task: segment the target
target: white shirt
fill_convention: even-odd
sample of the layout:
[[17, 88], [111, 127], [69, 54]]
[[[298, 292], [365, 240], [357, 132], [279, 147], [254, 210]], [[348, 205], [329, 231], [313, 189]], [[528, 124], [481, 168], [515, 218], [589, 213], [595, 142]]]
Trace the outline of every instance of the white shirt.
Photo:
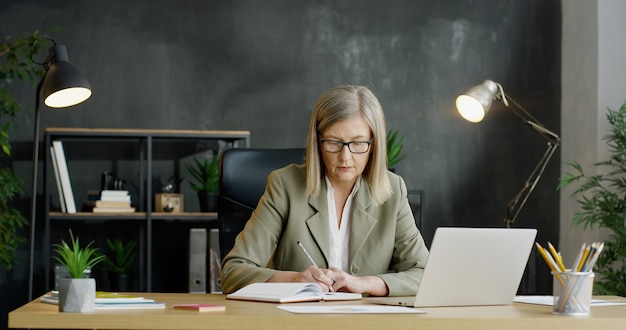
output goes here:
[[347, 200], [343, 209], [341, 218], [342, 220], [340, 226], [338, 226], [338, 218], [336, 212], [334, 194], [334, 190], [328, 178], [325, 177], [328, 189], [327, 190], [327, 197], [329, 217], [329, 228], [330, 246], [329, 267], [335, 267], [347, 272], [349, 269], [349, 248], [350, 234], [351, 212], [350, 213], [353, 198], [360, 184], [360, 180], [358, 178]]

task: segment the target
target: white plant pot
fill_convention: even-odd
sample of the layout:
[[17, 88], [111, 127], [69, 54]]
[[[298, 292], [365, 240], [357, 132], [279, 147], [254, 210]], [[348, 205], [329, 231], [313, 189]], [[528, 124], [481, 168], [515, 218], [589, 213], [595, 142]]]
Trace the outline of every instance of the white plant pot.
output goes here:
[[59, 311], [64, 312], [74, 312], [78, 313], [89, 312], [93, 312], [95, 307], [96, 283], [94, 278], [66, 278], [64, 279], [59, 279]]

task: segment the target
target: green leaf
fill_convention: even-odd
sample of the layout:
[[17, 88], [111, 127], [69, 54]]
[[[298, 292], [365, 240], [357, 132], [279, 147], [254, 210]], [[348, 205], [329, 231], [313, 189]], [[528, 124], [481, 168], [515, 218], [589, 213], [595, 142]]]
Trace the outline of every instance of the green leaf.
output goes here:
[[64, 267], [72, 278], [83, 278], [86, 271], [91, 269], [100, 262], [106, 259], [106, 256], [99, 253], [97, 248], [92, 247], [94, 242], [92, 241], [83, 248], [80, 247], [79, 238], [74, 236], [70, 229], [70, 238], [71, 246], [64, 241], [59, 244], [53, 244], [54, 250], [58, 255], [52, 257]]
[[406, 155], [401, 155], [402, 150], [403, 146], [404, 137], [399, 136], [399, 131], [393, 129], [388, 132], [387, 137], [387, 167], [392, 168], [404, 159]]
[[[44, 36], [40, 35], [38, 30], [31, 33], [24, 33], [16, 37], [6, 36], [0, 43], [0, 121], [1, 125], [0, 130], [0, 158], [4, 156], [11, 156], [10, 131], [21, 112], [22, 106], [13, 94], [14, 86], [22, 80], [30, 83], [34, 86], [37, 81], [43, 76], [44, 69], [32, 61], [30, 57], [31, 49], [36, 52], [40, 49]], [[20, 245], [24, 244], [25, 238], [18, 236], [19, 229], [26, 225], [27, 221], [18, 210], [10, 207], [10, 202], [22, 193], [22, 183], [11, 171], [11, 167], [6, 165], [6, 162], [0, 162], [0, 264], [4, 265], [7, 269], [11, 269], [15, 254]], [[58, 31], [58, 28], [49, 29], [49, 33]]]
[[207, 159], [202, 160], [202, 161], [195, 157], [193, 159], [193, 165], [189, 164], [186, 164], [186, 169], [195, 181], [190, 182], [192, 189], [196, 191], [214, 192], [218, 192], [219, 170], [219, 160], [220, 154], [216, 153], [211, 160]]
[[109, 249], [106, 259], [103, 260], [104, 270], [119, 274], [128, 273], [132, 267], [136, 254], [137, 241], [131, 241], [124, 243], [120, 238], [113, 240], [107, 239], [107, 245]]

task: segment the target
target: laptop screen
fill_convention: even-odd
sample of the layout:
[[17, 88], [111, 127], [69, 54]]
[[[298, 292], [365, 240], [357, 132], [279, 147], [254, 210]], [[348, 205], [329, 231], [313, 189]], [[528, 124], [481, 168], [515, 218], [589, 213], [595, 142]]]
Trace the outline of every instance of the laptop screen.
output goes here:
[[536, 229], [476, 228], [441, 227], [436, 230], [429, 257], [415, 303], [415, 307], [438, 306], [492, 305], [511, 304], [522, 278], [537, 233]]

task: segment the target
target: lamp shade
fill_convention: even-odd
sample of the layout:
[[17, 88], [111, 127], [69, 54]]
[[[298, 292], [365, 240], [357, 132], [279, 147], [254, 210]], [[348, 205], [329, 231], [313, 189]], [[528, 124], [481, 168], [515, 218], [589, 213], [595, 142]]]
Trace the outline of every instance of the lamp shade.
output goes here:
[[463, 94], [457, 97], [456, 102], [457, 110], [463, 118], [471, 122], [480, 122], [489, 110], [493, 100], [496, 96], [498, 92], [498, 87], [496, 83], [490, 80], [485, 80], [482, 84], [472, 87]]
[[51, 56], [51, 64], [46, 74], [42, 87], [44, 102], [48, 107], [59, 108], [72, 106], [83, 102], [89, 98], [92, 94], [89, 82], [86, 79], [73, 65], [69, 63], [66, 48], [62, 45], [56, 45], [50, 48]]

